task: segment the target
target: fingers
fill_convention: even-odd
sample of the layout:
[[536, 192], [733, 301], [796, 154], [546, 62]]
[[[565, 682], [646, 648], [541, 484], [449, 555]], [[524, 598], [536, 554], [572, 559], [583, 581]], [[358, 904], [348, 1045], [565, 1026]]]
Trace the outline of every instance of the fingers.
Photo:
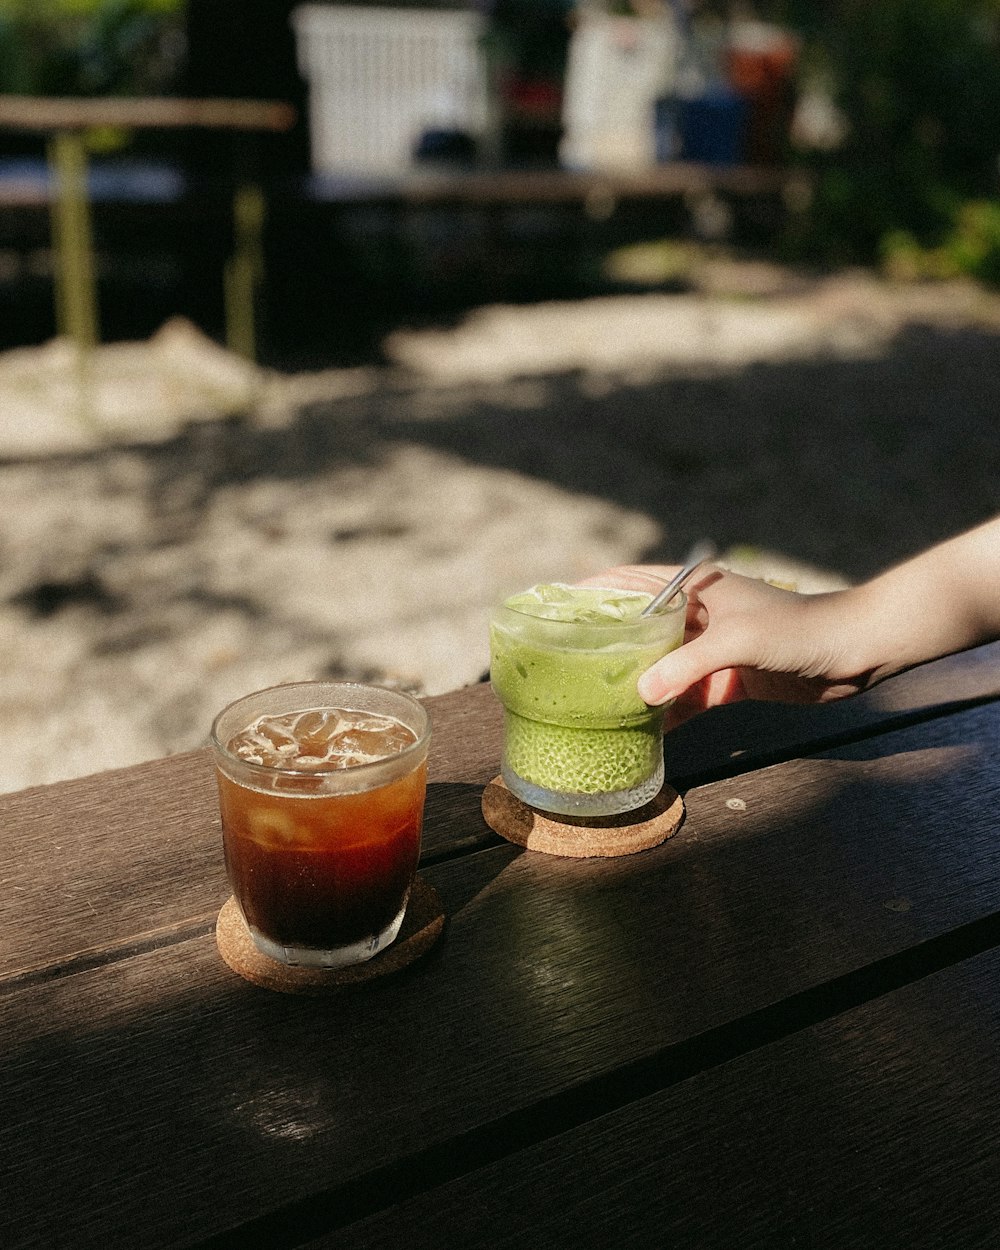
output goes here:
[[[649, 704], [655, 706], [677, 699], [710, 675], [719, 666], [699, 639], [707, 620], [705, 610], [698, 600], [698, 590], [711, 586], [723, 576], [722, 571], [713, 566], [706, 565], [692, 582], [689, 598], [686, 644], [679, 650], [673, 652], [644, 673], [638, 684], [639, 695]], [[679, 565], [625, 565], [611, 568], [577, 583], [584, 586], [607, 587], [644, 591], [654, 594], [667, 584], [679, 569]], [[691, 696], [672, 711], [672, 716], [693, 715], [707, 706], [693, 690]], [[704, 695], [717, 702], [728, 698], [733, 688], [733, 681], [726, 681], [724, 687], [717, 682], [705, 688]]]
[[673, 729], [711, 708], [738, 701], [749, 697], [743, 679], [743, 673], [736, 669], [719, 670], [693, 685], [665, 710], [663, 726], [665, 731]]
[[[679, 698], [694, 687], [711, 677], [721, 678], [714, 686], [706, 686], [704, 693], [716, 702], [726, 701], [725, 695], [732, 694], [730, 679], [725, 678], [725, 672], [735, 672], [719, 664], [709, 646], [699, 637], [671, 652], [643, 673], [638, 682], [638, 694], [648, 705], [657, 706]], [[703, 703], [702, 708], [710, 704]]]
[[712, 667], [695, 640], [664, 656], [642, 674], [639, 680], [639, 697], [652, 707], [657, 707], [672, 699], [676, 699], [698, 681], [710, 674]]

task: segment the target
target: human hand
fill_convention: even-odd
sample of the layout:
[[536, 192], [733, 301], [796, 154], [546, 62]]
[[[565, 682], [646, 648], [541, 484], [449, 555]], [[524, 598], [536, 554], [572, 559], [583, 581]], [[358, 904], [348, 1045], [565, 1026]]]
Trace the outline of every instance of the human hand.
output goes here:
[[[652, 706], [674, 701], [665, 714], [665, 728], [672, 728], [707, 708], [744, 699], [801, 703], [825, 702], [853, 695], [873, 683], [873, 673], [857, 673], [851, 659], [854, 651], [846, 591], [804, 596], [708, 564], [696, 571], [684, 590], [688, 597], [685, 644], [653, 665], [638, 681], [639, 695]], [[587, 579], [582, 584], [647, 590], [654, 592], [675, 574], [678, 566], [619, 566]]]

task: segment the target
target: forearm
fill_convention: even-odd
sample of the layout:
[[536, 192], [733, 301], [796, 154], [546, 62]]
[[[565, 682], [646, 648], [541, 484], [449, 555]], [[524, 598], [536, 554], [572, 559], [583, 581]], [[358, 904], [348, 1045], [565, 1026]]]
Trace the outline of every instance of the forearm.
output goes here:
[[[818, 594], [799, 594], [708, 565], [688, 583], [687, 643], [653, 665], [639, 680], [639, 694], [651, 706], [675, 701], [667, 720], [673, 724], [706, 708], [744, 698], [790, 702], [824, 702], [858, 693], [894, 674], [943, 656], [1000, 638], [1000, 517], [928, 550], [857, 587]], [[628, 566], [605, 572], [591, 584], [646, 588], [651, 577], [665, 582], [677, 570], [672, 566]]]
[[1000, 638], [1000, 517], [932, 548], [845, 593], [843, 605], [853, 640], [854, 667], [871, 675], [869, 684], [930, 660]]

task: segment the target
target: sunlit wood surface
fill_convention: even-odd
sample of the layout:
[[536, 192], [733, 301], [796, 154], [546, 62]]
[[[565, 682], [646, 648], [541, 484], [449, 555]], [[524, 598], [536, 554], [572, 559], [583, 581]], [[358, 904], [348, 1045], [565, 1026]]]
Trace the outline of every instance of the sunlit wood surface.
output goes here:
[[422, 872], [440, 893], [450, 919], [431, 956], [402, 975], [336, 999], [295, 999], [253, 988], [229, 971], [215, 951], [213, 921], [227, 894], [210, 761], [204, 750], [0, 798], [5, 847], [0, 895], [0, 1083], [5, 1245], [482, 1246], [988, 1246], [998, 1222], [1000, 1114], [1000, 836], [1000, 648], [990, 647], [910, 672], [859, 700], [820, 709], [734, 708], [700, 718], [666, 739], [668, 774], [685, 796], [686, 822], [661, 848], [614, 860], [564, 860], [523, 851], [500, 840], [480, 818], [479, 793], [497, 770], [502, 717], [487, 684], [429, 699], [433, 740]]

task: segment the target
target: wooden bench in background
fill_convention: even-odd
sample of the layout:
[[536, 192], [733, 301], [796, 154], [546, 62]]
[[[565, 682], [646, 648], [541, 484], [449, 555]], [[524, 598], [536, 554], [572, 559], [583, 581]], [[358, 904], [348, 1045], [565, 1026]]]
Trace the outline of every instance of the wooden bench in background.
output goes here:
[[[50, 201], [56, 265], [57, 328], [76, 342], [84, 353], [95, 345], [100, 335], [88, 164], [87, 133], [97, 129], [148, 130], [201, 128], [230, 132], [238, 138], [261, 132], [287, 131], [295, 121], [295, 111], [287, 103], [266, 101], [165, 98], [43, 98], [0, 95], [0, 128], [47, 135], [51, 181], [47, 187], [27, 191], [23, 182], [0, 189], [0, 202], [22, 207], [41, 194]], [[233, 249], [224, 277], [227, 336], [230, 348], [252, 358], [256, 349], [254, 302], [262, 271], [262, 235], [265, 207], [258, 171], [236, 157], [231, 190]]]

